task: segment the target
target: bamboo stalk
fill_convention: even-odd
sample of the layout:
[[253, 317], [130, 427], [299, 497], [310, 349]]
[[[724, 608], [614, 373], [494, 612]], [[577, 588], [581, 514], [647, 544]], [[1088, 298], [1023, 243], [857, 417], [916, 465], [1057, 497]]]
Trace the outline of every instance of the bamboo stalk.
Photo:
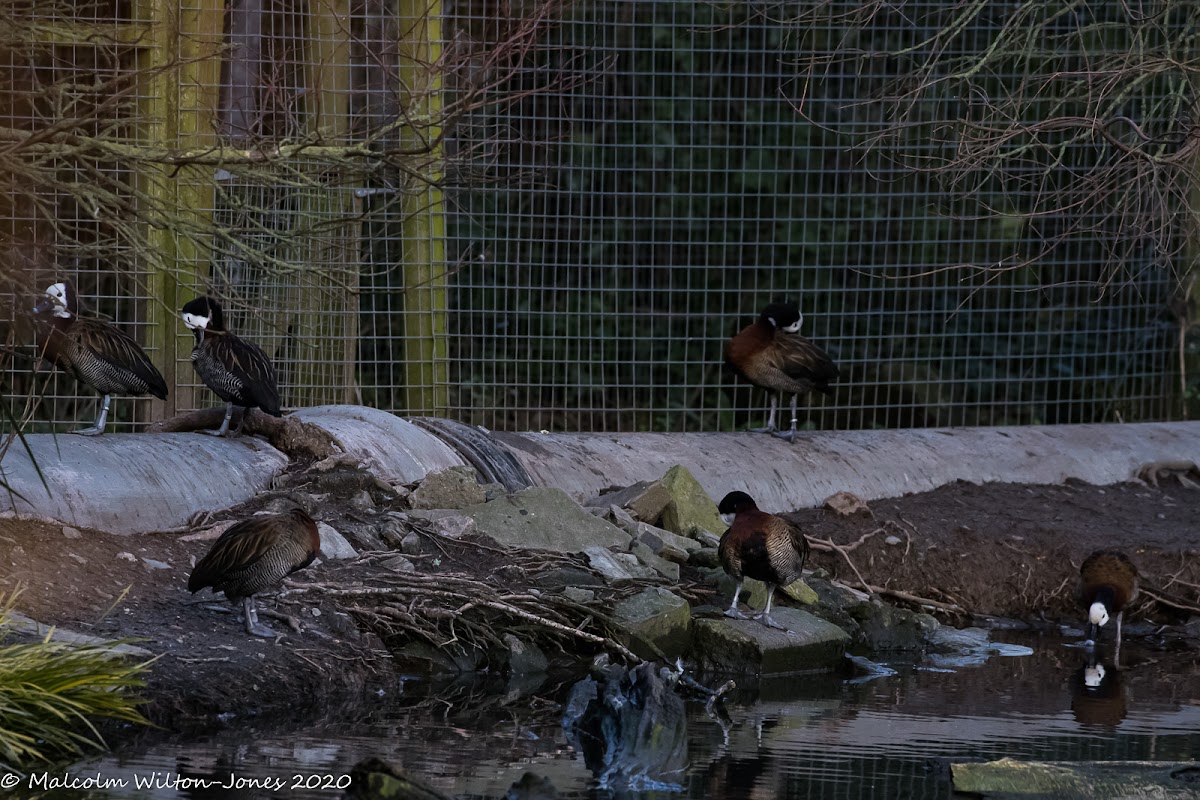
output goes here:
[[[409, 415], [443, 415], [448, 407], [448, 345], [446, 324], [448, 297], [445, 263], [445, 221], [442, 192], [436, 185], [441, 175], [434, 171], [431, 180], [405, 196], [403, 229], [405, 249], [404, 266], [405, 408]], [[399, 0], [400, 17], [407, 33], [402, 49], [400, 68], [401, 85], [407, 88], [406, 106], [408, 125], [404, 132], [405, 150], [428, 148], [435, 153], [443, 133], [437, 124], [419, 125], [418, 119], [438, 120], [442, 110], [441, 79], [436, 69], [440, 54], [441, 28], [441, 0]]]

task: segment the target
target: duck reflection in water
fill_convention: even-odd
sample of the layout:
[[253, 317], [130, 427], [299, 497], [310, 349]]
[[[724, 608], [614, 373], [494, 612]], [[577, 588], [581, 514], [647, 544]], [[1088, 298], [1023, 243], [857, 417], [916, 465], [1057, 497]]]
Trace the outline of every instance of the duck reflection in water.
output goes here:
[[1121, 672], [1114, 663], [1102, 660], [1093, 652], [1088, 656], [1083, 666], [1072, 675], [1072, 712], [1075, 719], [1080, 725], [1116, 729], [1127, 715], [1127, 700]]

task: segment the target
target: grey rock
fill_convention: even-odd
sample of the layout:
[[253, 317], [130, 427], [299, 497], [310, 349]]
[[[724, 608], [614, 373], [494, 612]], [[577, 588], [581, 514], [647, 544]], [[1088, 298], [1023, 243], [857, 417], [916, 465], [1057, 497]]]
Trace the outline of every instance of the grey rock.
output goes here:
[[474, 469], [470, 467], [460, 466], [429, 473], [411, 494], [411, 501], [414, 509], [460, 509], [486, 502], [487, 497], [483, 486], [478, 483]]
[[946, 626], [940, 626], [927, 634], [926, 640], [930, 647], [929, 663], [935, 667], [950, 668], [981, 665], [994, 656], [1025, 656], [1033, 654], [1033, 650], [1024, 646], [989, 641], [989, 631], [979, 628], [956, 629]]
[[319, 521], [318, 526], [321, 542], [321, 548], [324, 558], [331, 560], [355, 558], [359, 554], [346, 538], [338, 531], [326, 523]]
[[506, 495], [507, 491], [504, 486], [498, 483], [493, 482], [482, 485], [485, 502], [488, 502], [497, 499]]
[[402, 539], [400, 545], [400, 551], [407, 555], [416, 555], [422, 553], [422, 543], [420, 535], [410, 530]]
[[629, 531], [635, 538], [648, 546], [657, 553], [664, 548], [669, 547], [687, 552], [701, 549], [701, 543], [694, 539], [676, 534], [670, 531], [642, 522], [637, 522], [634, 529]]
[[440, 518], [434, 521], [435, 531], [441, 536], [452, 539], [460, 539], [476, 532], [477, 526], [473, 519], [464, 515], [453, 515]]
[[342, 518], [339, 523], [339, 531], [354, 548], [360, 551], [376, 551], [392, 549], [399, 542], [394, 534], [386, 530], [382, 532], [376, 524], [352, 521], [348, 518]]
[[670, 494], [670, 500], [663, 510], [659, 523], [661, 527], [684, 536], [695, 536], [697, 531], [723, 532], [726, 528], [720, 517], [715, 503], [699, 483], [686, 468], [680, 465], [675, 465], [667, 471], [661, 480], [662, 484]]
[[433, 531], [441, 536], [453, 539], [459, 539], [476, 532], [478, 528], [474, 519], [462, 511], [443, 509], [433, 510], [414, 510], [409, 513], [411, 517], [424, 519], [432, 523]]
[[406, 515], [396, 512], [388, 512], [376, 520], [374, 527], [375, 535], [384, 542], [389, 549], [397, 548], [405, 535], [409, 532], [408, 519]]
[[656, 576], [656, 571], [639, 563], [636, 557], [627, 553], [615, 553], [597, 545], [586, 546], [583, 551], [592, 569], [599, 573], [609, 582], [616, 582], [638, 578], [651, 578]]
[[648, 661], [628, 670], [616, 665], [598, 670], [572, 686], [562, 717], [562, 727], [568, 742], [577, 752], [588, 753], [588, 762], [597, 775], [597, 782], [609, 790], [606, 794], [616, 797], [643, 796], [647, 790], [678, 782], [689, 764], [687, 714], [682, 697], [676, 688], [676, 676], [668, 669]]
[[702, 668], [749, 673], [775, 673], [834, 666], [840, 661], [851, 636], [842, 629], [805, 611], [791, 608], [776, 608], [771, 611], [775, 621], [787, 627], [788, 631], [772, 629], [755, 620], [701, 619], [694, 624], [692, 656]]
[[720, 541], [720, 536], [710, 531], [702, 530], [696, 533], [695, 539], [705, 548], [718, 549]]
[[855, 684], [864, 683], [873, 680], [892, 676], [897, 674], [897, 670], [870, 660], [864, 657], [846, 654], [845, 658], [849, 661], [857, 676], [849, 679], [848, 683]]
[[651, 523], [657, 522], [672, 497], [661, 481], [641, 481], [617, 491], [604, 494], [585, 501], [584, 505], [605, 508], [612, 506], [628, 510], [631, 516], [639, 520]]
[[[690, 556], [688, 551], [683, 550], [667, 545], [656, 553], [660, 558], [678, 565], [685, 565], [689, 563]], [[698, 550], [694, 552], [702, 552]]]
[[62, 531], [64, 536], [69, 539], [79, 539], [83, 534], [76, 528], [69, 526], [63, 526]]
[[550, 589], [565, 587], [596, 586], [602, 586], [606, 583], [603, 577], [585, 569], [569, 567], [560, 567], [548, 571], [541, 576], [541, 584], [543, 588]]
[[525, 772], [518, 781], [514, 782], [501, 800], [560, 800], [560, 795], [553, 782], [549, 779], [530, 772]]
[[151, 651], [129, 644], [108, 640], [92, 635], [73, 631], [57, 626], [43, 624], [19, 612], [9, 610], [7, 617], [8, 627], [13, 630], [30, 635], [39, 639], [48, 639], [61, 643], [106, 648], [110, 653], [143, 658], [155, 655]]
[[379, 566], [386, 569], [396, 572], [410, 573], [416, 571], [416, 566], [411, 560], [401, 555], [397, 555], [380, 562]]
[[929, 616], [887, 605], [876, 601], [859, 604], [849, 609], [848, 613], [858, 623], [859, 628], [855, 635], [855, 643], [875, 651], [902, 650], [919, 650], [925, 646], [926, 635], [934, 630], [928, 626]]
[[651, 568], [661, 575], [673, 581], [679, 581], [680, 567], [678, 563], [671, 562], [662, 558], [644, 544], [640, 542], [633, 542], [630, 551], [642, 564]]
[[350, 500], [350, 506], [357, 510], [365, 512], [374, 512], [376, 509], [376, 505], [370, 494], [367, 490], [363, 489]]
[[453, 675], [473, 672], [477, 669], [484, 655], [482, 651], [473, 650], [465, 652], [449, 649], [441, 649], [425, 642], [417, 641], [409, 641], [398, 649], [392, 651], [393, 658], [401, 669], [409, 669], [435, 675]]
[[171, 569], [171, 565], [162, 561], [143, 557], [142, 560], [145, 565], [151, 569], [162, 570]]
[[585, 604], [594, 601], [595, 597], [595, 591], [574, 586], [568, 586], [563, 589], [563, 595], [575, 602]]
[[620, 602], [613, 608], [612, 619], [623, 631], [618, 638], [635, 653], [644, 658], [651, 659], [656, 658], [654, 651], [646, 643], [653, 644], [670, 660], [685, 653], [690, 642], [691, 620], [690, 607], [686, 600], [661, 587], [651, 587]]
[[699, 568], [720, 568], [720, 560], [717, 551], [709, 549], [702, 549], [690, 553], [688, 560], [688, 564]]
[[528, 674], [545, 672], [549, 664], [547, 657], [536, 645], [524, 641], [513, 634], [507, 633], [501, 637], [507, 648], [506, 659], [511, 674]]
[[494, 501], [462, 509], [462, 513], [474, 519], [479, 532], [506, 546], [547, 549], [559, 552], [582, 552], [589, 546], [602, 548], [614, 545], [623, 549], [628, 547], [631, 537], [615, 526], [586, 512], [562, 490], [554, 488], [533, 488], [520, 491]]
[[641, 524], [632, 514], [620, 506], [614, 505], [610, 505], [603, 516], [608, 519], [631, 535], [636, 535], [638, 525]]
[[968, 651], [985, 647], [989, 642], [990, 634], [986, 629], [976, 627], [961, 629], [945, 626], [941, 626], [927, 635], [926, 640], [932, 652], [952, 653]]

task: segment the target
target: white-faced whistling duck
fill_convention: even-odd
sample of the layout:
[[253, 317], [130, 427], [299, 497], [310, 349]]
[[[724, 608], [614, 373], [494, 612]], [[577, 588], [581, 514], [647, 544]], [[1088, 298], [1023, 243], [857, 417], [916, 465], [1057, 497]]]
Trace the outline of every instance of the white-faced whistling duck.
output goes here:
[[759, 510], [753, 500], [744, 492], [736, 491], [726, 495], [717, 508], [722, 517], [734, 515], [731, 526], [720, 539], [718, 553], [723, 567], [738, 583], [731, 605], [725, 613], [729, 617], [745, 619], [745, 615], [736, 608], [744, 579], [748, 577], [762, 581], [768, 585], [768, 594], [764, 611], [752, 617], [771, 627], [784, 629], [769, 616], [775, 587], [788, 585], [801, 577], [803, 567], [809, 553], [809, 545], [802, 532], [795, 526], [782, 518]]
[[[772, 303], [765, 308], [756, 321], [735, 335], [726, 346], [725, 362], [747, 381], [770, 392], [770, 411], [766, 427], [753, 431], [770, 433], [791, 441], [795, 440], [797, 428], [797, 396], [815, 390], [829, 395], [833, 393], [829, 384], [840, 376], [838, 367], [824, 350], [799, 333], [803, 318], [797, 306], [789, 303]], [[791, 427], [787, 433], [778, 433], [775, 422], [778, 403], [777, 393], [791, 393]]]
[[315, 521], [300, 508], [285, 513], [251, 517], [236, 524], [222, 534], [201, 561], [196, 564], [189, 578], [188, 589], [193, 593], [210, 586], [214, 592], [224, 592], [227, 599], [235, 603], [241, 600], [246, 630], [253, 635], [270, 638], [277, 634], [267, 626], [259, 623], [252, 596], [278, 583], [286, 576], [308, 566], [321, 554], [318, 527]]
[[1107, 623], [1111, 614], [1116, 614], [1116, 645], [1119, 652], [1123, 611], [1137, 595], [1138, 573], [1134, 564], [1124, 553], [1114, 550], [1100, 550], [1089, 555], [1081, 565], [1078, 592], [1079, 601], [1088, 612], [1088, 643], [1098, 640], [1099, 628]]
[[45, 289], [45, 298], [34, 307], [33, 313], [44, 321], [37, 326], [37, 346], [39, 355], [102, 395], [100, 409], [93, 425], [73, 432], [82, 435], [98, 435], [104, 432], [112, 394], [138, 396], [150, 394], [160, 399], [167, 399], [168, 391], [165, 381], [140, 345], [126, 333], [104, 321], [79, 316], [80, 306], [74, 287], [68, 281], [59, 281]]
[[191, 356], [194, 368], [206, 385], [226, 403], [226, 414], [219, 429], [208, 433], [218, 436], [227, 436], [235, 404], [245, 409], [234, 436], [239, 435], [252, 409], [257, 408], [272, 416], [281, 416], [279, 395], [275, 371], [269, 358], [258, 346], [235, 335], [225, 328], [222, 309], [217, 301], [209, 297], [199, 297], [187, 303], [181, 311], [184, 323], [194, 333], [196, 341]]

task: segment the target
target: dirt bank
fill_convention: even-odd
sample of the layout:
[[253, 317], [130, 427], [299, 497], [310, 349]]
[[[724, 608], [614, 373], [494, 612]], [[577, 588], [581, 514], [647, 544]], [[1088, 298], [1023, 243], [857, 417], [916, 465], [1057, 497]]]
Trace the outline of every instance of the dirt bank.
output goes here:
[[[1172, 479], [1157, 487], [1130, 483], [1101, 488], [1077, 483], [1060, 486], [996, 484], [977, 486], [960, 482], [931, 492], [871, 503], [869, 512], [843, 517], [823, 508], [790, 513], [810, 537], [848, 546], [864, 540], [847, 554], [866, 582], [951, 604], [975, 613], [1023, 619], [1080, 621], [1074, 595], [1079, 566], [1088, 553], [1098, 548], [1119, 548], [1128, 553], [1139, 567], [1144, 587], [1184, 606], [1200, 607], [1200, 491]], [[1146, 591], [1126, 618], [1147, 618], [1156, 623], [1184, 622], [1190, 613], [1154, 601]], [[846, 559], [836, 552], [817, 552], [811, 563], [850, 583], [859, 580]]]
[[[159, 657], [150, 676], [148, 714], [172, 727], [181, 721], [283, 711], [301, 716], [395, 684], [394, 666], [380, 642], [327, 600], [278, 606], [300, 624], [299, 632], [281, 620], [265, 620], [287, 636], [274, 642], [247, 636], [231, 615], [214, 613], [209, 592], [195, 597], [186, 591], [187, 575], [211, 543], [171, 534], [120, 536], [36, 522], [0, 520], [0, 593], [23, 587], [16, 609], [39, 621], [106, 638], [134, 639]], [[1103, 488], [1087, 486], [954, 485], [929, 493], [873, 503], [870, 512], [843, 518], [823, 509], [794, 513], [811, 537], [849, 545], [867, 536], [849, 555], [867, 582], [958, 605], [975, 612], [1018, 618], [1079, 620], [1071, 593], [1080, 560], [1096, 547], [1120, 547], [1131, 553], [1152, 589], [1164, 592], [1182, 605], [1200, 606], [1200, 541], [1195, 522], [1200, 516], [1200, 491], [1174, 483], [1159, 488], [1130, 484]], [[362, 576], [362, 564], [330, 562], [295, 575], [296, 582], [348, 583]], [[1145, 598], [1131, 616], [1136, 619], [1149, 615], [1155, 622], [1180, 622], [1188, 617]], [[816, 553], [812, 562], [845, 581], [858, 579], [837, 553]], [[495, 550], [474, 564], [486, 574], [496, 572]], [[441, 569], [469, 570], [470, 561], [457, 560]]]

